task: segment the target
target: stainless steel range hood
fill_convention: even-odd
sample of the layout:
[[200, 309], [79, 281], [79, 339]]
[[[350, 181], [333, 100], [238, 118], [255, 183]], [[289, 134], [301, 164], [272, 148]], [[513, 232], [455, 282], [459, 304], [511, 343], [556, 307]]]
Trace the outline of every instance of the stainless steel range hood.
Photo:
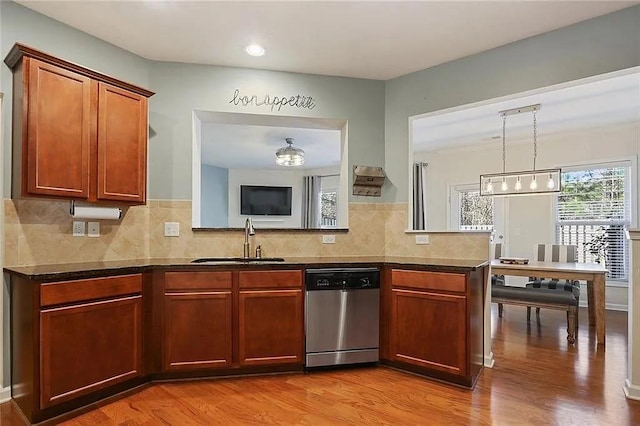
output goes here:
[[382, 167], [374, 166], [353, 165], [353, 195], [381, 197], [381, 187], [383, 186], [386, 176]]

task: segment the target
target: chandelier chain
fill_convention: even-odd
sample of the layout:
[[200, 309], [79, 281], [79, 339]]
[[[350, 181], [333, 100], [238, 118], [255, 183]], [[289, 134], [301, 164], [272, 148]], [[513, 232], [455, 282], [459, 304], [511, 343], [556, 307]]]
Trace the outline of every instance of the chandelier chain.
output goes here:
[[533, 163], [533, 169], [535, 172], [536, 168], [537, 146], [537, 109], [533, 109], [533, 146], [534, 150]]
[[503, 123], [502, 130], [502, 156], [503, 164], [502, 170], [504, 174], [506, 171], [506, 114], [502, 114]]

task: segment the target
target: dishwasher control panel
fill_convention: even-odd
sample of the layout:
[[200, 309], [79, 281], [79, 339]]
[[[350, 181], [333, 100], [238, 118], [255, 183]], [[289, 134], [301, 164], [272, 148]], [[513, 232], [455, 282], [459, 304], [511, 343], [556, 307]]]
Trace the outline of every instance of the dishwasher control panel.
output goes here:
[[319, 269], [307, 269], [305, 275], [305, 283], [307, 291], [324, 290], [356, 289], [376, 288], [380, 288], [380, 272], [379, 268], [321, 268]]

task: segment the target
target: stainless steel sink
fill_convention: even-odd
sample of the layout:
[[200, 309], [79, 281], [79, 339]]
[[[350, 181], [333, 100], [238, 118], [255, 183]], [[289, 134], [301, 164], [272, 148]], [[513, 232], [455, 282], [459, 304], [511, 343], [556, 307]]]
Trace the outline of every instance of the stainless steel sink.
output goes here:
[[232, 257], [209, 257], [205, 258], [200, 258], [192, 260], [191, 263], [257, 263], [280, 262], [284, 262], [284, 258], [267, 257], [261, 258], [254, 258]]

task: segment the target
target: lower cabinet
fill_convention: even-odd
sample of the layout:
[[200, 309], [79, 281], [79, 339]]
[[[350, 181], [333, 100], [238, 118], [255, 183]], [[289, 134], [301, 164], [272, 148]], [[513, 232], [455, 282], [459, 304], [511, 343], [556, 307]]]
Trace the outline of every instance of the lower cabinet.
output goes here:
[[392, 289], [392, 324], [391, 341], [392, 355], [395, 360], [418, 366], [441, 371], [457, 375], [466, 375], [467, 371], [466, 330], [466, 297], [458, 295], [439, 294], [419, 291]]
[[[40, 330], [40, 408], [43, 409], [96, 391], [142, 375], [142, 295], [133, 295], [42, 309], [39, 314]], [[75, 286], [89, 288], [93, 287], [99, 291], [115, 282], [139, 282], [140, 276], [130, 276], [123, 279], [112, 277], [107, 279], [85, 280], [78, 281]], [[73, 290], [74, 282], [59, 285]]]
[[165, 370], [179, 370], [201, 368], [230, 367], [232, 360], [232, 299], [230, 291], [165, 294], [165, 321], [166, 325], [165, 346]]
[[208, 369], [240, 369], [244, 367], [291, 364], [303, 365], [303, 299], [301, 270], [253, 270], [249, 271], [190, 271], [165, 273], [163, 359], [163, 371], [194, 371]]
[[298, 363], [303, 363], [303, 335], [302, 331], [303, 317], [302, 309], [303, 303], [303, 296], [301, 288], [290, 290], [272, 290], [240, 291], [239, 300], [239, 360], [241, 365], [256, 365]]
[[230, 367], [232, 363], [232, 340], [233, 318], [232, 271], [192, 272], [166, 272], [165, 273], [163, 359], [163, 370], [167, 371], [208, 369]]
[[[156, 271], [53, 282], [44, 282], [18, 274], [10, 274], [11, 322], [11, 398], [31, 423], [38, 423], [153, 379], [301, 370], [304, 363], [303, 269], [256, 269], [251, 265], [242, 270]], [[384, 267], [381, 292], [380, 351], [382, 363], [472, 387], [482, 369], [484, 304], [486, 267], [449, 271], [441, 267], [435, 271]]]
[[51, 282], [43, 282], [19, 275], [10, 275], [11, 319], [11, 376], [11, 398], [30, 422], [35, 423], [96, 400], [142, 382], [144, 374], [143, 351], [143, 273]]
[[395, 366], [467, 386], [473, 386], [482, 368], [483, 348], [484, 268], [464, 272], [428, 271], [395, 269], [387, 270], [383, 289], [381, 335], [383, 360]]

